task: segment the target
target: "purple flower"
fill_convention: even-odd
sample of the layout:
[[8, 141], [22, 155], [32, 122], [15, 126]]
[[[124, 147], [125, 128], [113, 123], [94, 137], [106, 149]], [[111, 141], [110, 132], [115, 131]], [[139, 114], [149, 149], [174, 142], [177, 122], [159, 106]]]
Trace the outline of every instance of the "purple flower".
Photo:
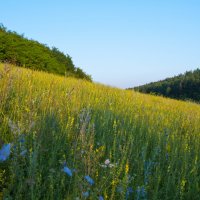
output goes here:
[[169, 158], [169, 154], [167, 152], [166, 154], [166, 160], [170, 159]]
[[128, 199], [130, 195], [134, 192], [132, 188], [130, 187], [128, 187], [126, 193], [126, 199]]
[[103, 196], [99, 196], [99, 200], [104, 200]]
[[144, 186], [140, 186], [142, 187], [138, 187], [136, 191], [137, 195], [137, 196], [136, 200], [138, 200], [142, 198], [144, 198], [148, 195], [147, 194], [146, 190]]
[[19, 143], [25, 143], [24, 135], [23, 137], [22, 135], [19, 139]]
[[27, 150], [23, 150], [20, 154], [21, 156], [25, 156], [25, 155], [27, 152]]
[[132, 188], [130, 187], [128, 187], [127, 190], [128, 193], [133, 193], [134, 192]]
[[89, 192], [87, 191], [83, 193], [83, 196], [87, 198], [88, 196], [89, 198]]
[[25, 139], [23, 138], [18, 141], [21, 143], [25, 143]]
[[3, 145], [3, 146], [0, 151], [0, 161], [4, 161], [7, 160], [10, 154], [11, 146], [10, 142], [9, 144], [7, 144]]
[[70, 169], [66, 166], [63, 168], [63, 170], [68, 176], [72, 177], [72, 170]]
[[94, 183], [94, 181], [88, 174], [86, 177], [85, 175], [85, 180], [91, 185], [95, 184]]

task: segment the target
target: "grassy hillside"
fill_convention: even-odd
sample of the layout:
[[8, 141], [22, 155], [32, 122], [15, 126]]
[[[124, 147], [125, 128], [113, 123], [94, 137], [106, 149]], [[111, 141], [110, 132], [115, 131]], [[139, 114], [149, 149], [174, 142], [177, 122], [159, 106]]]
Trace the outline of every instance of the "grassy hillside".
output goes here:
[[6, 62], [32, 69], [58, 74], [60, 75], [71, 76], [78, 78], [85, 79], [91, 81], [91, 77], [84, 72], [79, 68], [75, 67], [73, 63], [72, 58], [68, 55], [66, 55], [54, 47], [50, 48], [46, 45], [40, 43], [36, 41], [27, 39], [22, 35], [20, 35], [15, 32], [7, 30], [4, 26], [0, 24], [0, 62]]
[[196, 102], [200, 102], [200, 69], [195, 69], [197, 70], [186, 72], [177, 76], [156, 82], [154, 82], [140, 86], [133, 88], [135, 91], [139, 91], [145, 93], [151, 93], [168, 97], [178, 99], [187, 100], [191, 100]]
[[200, 105], [167, 99], [138, 93], [133, 91], [125, 91], [71, 78], [62, 77], [42, 72], [36, 72], [26, 69], [0, 65], [0, 72], [0, 160], [0, 195], [7, 199], [64, 199], [68, 200], [79, 199], [121, 199], [194, 199], [200, 199]]

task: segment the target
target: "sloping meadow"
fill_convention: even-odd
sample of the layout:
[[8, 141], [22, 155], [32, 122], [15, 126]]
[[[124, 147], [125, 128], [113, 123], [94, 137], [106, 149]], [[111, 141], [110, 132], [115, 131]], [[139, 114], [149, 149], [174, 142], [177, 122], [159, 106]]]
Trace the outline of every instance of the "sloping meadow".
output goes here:
[[71, 78], [63, 77], [6, 65], [0, 65], [0, 198], [11, 199], [101, 199], [200, 199], [200, 106], [189, 102], [184, 102], [122, 90]]

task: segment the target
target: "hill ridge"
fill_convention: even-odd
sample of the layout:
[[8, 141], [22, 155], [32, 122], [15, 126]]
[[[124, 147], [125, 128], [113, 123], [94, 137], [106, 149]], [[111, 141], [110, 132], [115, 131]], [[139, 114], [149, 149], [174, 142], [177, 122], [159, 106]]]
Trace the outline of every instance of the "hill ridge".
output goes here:
[[72, 76], [78, 78], [85, 79], [91, 81], [92, 79], [90, 75], [86, 74], [83, 70], [78, 67], [75, 67], [71, 57], [68, 54], [66, 55], [57, 48], [55, 47], [50, 48], [46, 45], [32, 39], [25, 38], [23, 34], [21, 35], [13, 31], [7, 30], [7, 28], [0, 24], [0, 62], [7, 62], [18, 66], [22, 66], [27, 68], [39, 70], [57, 74], [68, 76]]
[[187, 71], [183, 74], [178, 75], [170, 78], [166, 78], [166, 79], [154, 82], [132, 88], [127, 88], [129, 89], [133, 89], [140, 92], [149, 94], [149, 93], [177, 99], [186, 100], [190, 100], [198, 102], [200, 102], [200, 69], [198, 68], [195, 70], [191, 71]]

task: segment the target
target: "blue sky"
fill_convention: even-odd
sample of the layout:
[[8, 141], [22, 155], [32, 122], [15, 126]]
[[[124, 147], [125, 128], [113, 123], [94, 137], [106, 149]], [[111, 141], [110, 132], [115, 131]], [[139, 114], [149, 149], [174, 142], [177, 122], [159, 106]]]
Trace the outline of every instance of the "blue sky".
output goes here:
[[92, 76], [94, 81], [113, 86], [125, 88], [163, 79], [186, 71], [195, 69], [200, 66], [200, 0], [27, 0], [1, 0], [0, 20], [8, 29], [13, 30], [21, 34], [24, 33], [25, 37], [34, 39], [49, 46], [54, 46], [71, 56], [76, 66], [81, 68], [86, 72]]

